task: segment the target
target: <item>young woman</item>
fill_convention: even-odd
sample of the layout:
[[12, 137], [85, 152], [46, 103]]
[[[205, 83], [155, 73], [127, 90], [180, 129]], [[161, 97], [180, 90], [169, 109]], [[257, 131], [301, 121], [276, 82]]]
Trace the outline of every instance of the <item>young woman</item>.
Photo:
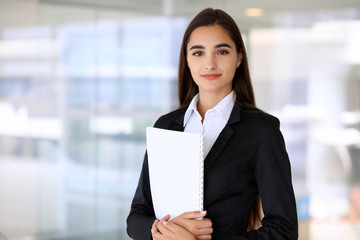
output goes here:
[[278, 119], [256, 108], [245, 49], [239, 29], [233, 19], [222, 10], [204, 9], [190, 23], [184, 35], [181, 49], [179, 67], [179, 94], [180, 108], [159, 118], [154, 127], [180, 131], [202, 133], [204, 137], [205, 164], [204, 169], [204, 208], [208, 211], [200, 212], [186, 212], [171, 220], [169, 215], [160, 220], [156, 220], [152, 204], [149, 179], [147, 156], [145, 157], [139, 182], [127, 221], [129, 236], [135, 239], [190, 239], [259, 239], [266, 240], [297, 239], [297, 218], [294, 194], [292, 186], [290, 165], [283, 138], [279, 128]]

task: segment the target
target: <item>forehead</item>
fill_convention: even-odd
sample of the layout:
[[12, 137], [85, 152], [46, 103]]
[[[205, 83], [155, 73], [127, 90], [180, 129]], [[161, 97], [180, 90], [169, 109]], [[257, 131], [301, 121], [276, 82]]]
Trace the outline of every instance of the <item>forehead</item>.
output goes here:
[[227, 44], [235, 46], [235, 44], [231, 38], [227, 30], [222, 27], [222, 26], [218, 25], [215, 25], [211, 26], [202, 26], [195, 29], [191, 34], [188, 43], [187, 48], [191, 47], [193, 45], [214, 45], [214, 46], [219, 43], [227, 43]]

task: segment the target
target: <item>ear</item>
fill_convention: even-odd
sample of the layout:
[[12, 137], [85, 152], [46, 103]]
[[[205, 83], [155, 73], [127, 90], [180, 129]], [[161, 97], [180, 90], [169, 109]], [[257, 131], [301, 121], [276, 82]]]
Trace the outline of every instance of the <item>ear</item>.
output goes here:
[[236, 67], [239, 67], [242, 61], [243, 57], [243, 55], [241, 51], [237, 54], [237, 62]]

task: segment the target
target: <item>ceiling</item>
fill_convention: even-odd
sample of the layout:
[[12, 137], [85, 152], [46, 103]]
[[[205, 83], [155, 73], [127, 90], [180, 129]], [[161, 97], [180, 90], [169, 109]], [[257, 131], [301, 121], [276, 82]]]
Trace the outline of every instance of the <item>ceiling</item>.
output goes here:
[[[312, 25], [315, 21], [342, 20], [347, 20], [360, 19], [360, 0], [246, 0], [136, 0], [14, 0], [10, 1], [6, 0], [0, 0], [0, 26], [23, 25], [33, 25], [39, 23], [58, 20], [54, 14], [58, 14], [57, 17], [63, 21], [69, 21], [94, 20], [94, 12], [100, 13], [95, 15], [103, 19], [120, 19], [132, 17], [157, 16], [182, 16], [190, 18], [203, 9], [207, 7], [219, 8], [225, 10], [235, 19], [242, 31], [257, 27], [307, 27]], [[246, 8], [261, 8], [264, 15], [256, 17], [250, 17], [245, 14]], [[66, 14], [61, 15], [60, 11], [64, 11], [65, 8]]]
[[[255, 0], [226, 0], [222, 1], [216, 0], [39, 0], [40, 3], [59, 5], [67, 5], [75, 7], [90, 8], [95, 8], [104, 11], [115, 11], [146, 15], [186, 16], [191, 17], [201, 10], [207, 7], [211, 7], [223, 9], [236, 19], [237, 22], [244, 27], [258, 27], [281, 26], [286, 25], [295, 26], [310, 25], [313, 21], [324, 20], [339, 20], [360, 19], [360, 0], [292, 0], [269, 0], [265, 1]], [[248, 8], [263, 8], [264, 15], [257, 17], [252, 17], [246, 16], [245, 11]]]

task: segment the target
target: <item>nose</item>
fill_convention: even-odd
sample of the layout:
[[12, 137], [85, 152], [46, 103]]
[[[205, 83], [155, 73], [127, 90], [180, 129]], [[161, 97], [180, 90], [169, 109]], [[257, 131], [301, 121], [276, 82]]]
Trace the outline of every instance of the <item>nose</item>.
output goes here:
[[207, 58], [206, 56], [204, 67], [207, 70], [212, 70], [216, 68], [216, 64], [215, 57], [213, 56], [208, 56]]

